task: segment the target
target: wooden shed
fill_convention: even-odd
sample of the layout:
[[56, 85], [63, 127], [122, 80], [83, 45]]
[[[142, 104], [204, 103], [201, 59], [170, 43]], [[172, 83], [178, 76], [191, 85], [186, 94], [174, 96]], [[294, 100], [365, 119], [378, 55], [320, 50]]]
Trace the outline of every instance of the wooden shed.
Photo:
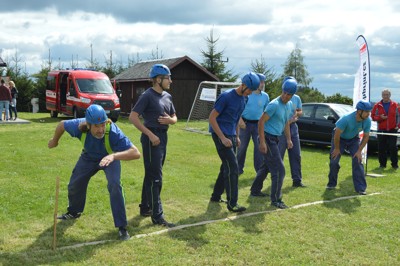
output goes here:
[[152, 86], [149, 76], [150, 69], [155, 64], [163, 64], [169, 67], [171, 74], [172, 82], [170, 90], [168, 91], [172, 96], [174, 105], [179, 119], [184, 119], [188, 117], [197, 91], [198, 85], [203, 81], [218, 81], [218, 78], [202, 66], [187, 56], [186, 56], [176, 58], [162, 59], [140, 62], [119, 74], [112, 79], [117, 82], [118, 86], [122, 93], [120, 100], [122, 114], [129, 114], [132, 108], [137, 101], [138, 97], [148, 88]]

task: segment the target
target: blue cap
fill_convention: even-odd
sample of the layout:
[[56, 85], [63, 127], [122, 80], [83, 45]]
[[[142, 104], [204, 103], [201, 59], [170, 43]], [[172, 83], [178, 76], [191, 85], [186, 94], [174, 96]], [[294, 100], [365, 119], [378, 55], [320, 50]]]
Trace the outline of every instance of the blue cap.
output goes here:
[[244, 75], [242, 79], [242, 83], [244, 83], [250, 90], [254, 91], [258, 89], [259, 88], [260, 80], [258, 76], [258, 75], [253, 72], [250, 72], [245, 75]]
[[162, 64], [156, 64], [152, 66], [150, 73], [150, 78], [154, 78], [160, 75], [171, 75], [171, 73], [169, 69], [166, 65]]
[[357, 110], [370, 111], [372, 110], [372, 106], [371, 103], [365, 100], [361, 100], [357, 103], [356, 108]]
[[108, 118], [102, 106], [95, 104], [91, 104], [86, 110], [85, 117], [87, 122], [91, 124], [101, 124], [106, 122]]
[[285, 78], [283, 83], [282, 86], [282, 91], [289, 94], [295, 94], [297, 91], [297, 80], [291, 77], [289, 78]]
[[257, 73], [258, 78], [259, 76], [260, 81], [265, 81], [266, 80], [266, 76], [265, 75], [261, 73]]

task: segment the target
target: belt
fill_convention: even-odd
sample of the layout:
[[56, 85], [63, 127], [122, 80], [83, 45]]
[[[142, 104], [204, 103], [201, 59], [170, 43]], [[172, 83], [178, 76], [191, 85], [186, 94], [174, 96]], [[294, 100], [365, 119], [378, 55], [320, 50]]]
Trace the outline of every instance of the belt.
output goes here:
[[167, 132], [168, 130], [168, 128], [162, 128], [148, 127], [149, 130], [153, 132]]
[[250, 120], [246, 119], [243, 117], [242, 116], [243, 121], [247, 123], [258, 123], [258, 120]]
[[271, 137], [278, 138], [281, 136], [271, 134], [269, 133], [264, 131], [265, 135]]

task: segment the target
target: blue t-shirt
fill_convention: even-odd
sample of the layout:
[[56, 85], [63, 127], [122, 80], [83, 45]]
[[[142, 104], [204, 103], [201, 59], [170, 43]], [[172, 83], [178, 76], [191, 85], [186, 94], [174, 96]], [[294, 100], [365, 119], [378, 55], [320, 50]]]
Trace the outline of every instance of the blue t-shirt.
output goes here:
[[298, 109], [302, 109], [302, 103], [301, 99], [298, 95], [294, 94], [291, 99], [292, 105], [292, 109], [290, 113], [290, 118], [294, 116], [296, 110]]
[[[100, 160], [104, 157], [108, 155], [105, 145], [105, 137], [98, 139], [95, 137], [89, 131], [86, 133], [86, 137], [84, 147], [84, 151], [91, 159], [96, 160]], [[116, 124], [112, 123], [111, 124], [109, 135], [109, 140], [111, 149], [115, 152], [124, 151], [132, 147], [133, 145], [131, 141], [126, 137]], [[85, 118], [78, 118], [80, 119], [65, 120], [64, 125], [65, 130], [73, 137], [81, 139], [82, 133], [78, 128], [79, 124], [86, 122]]]
[[281, 101], [281, 97], [279, 96], [270, 102], [265, 109], [265, 113], [270, 117], [268, 121], [264, 124], [264, 131], [268, 133], [276, 136], [280, 136], [283, 134], [284, 130], [286, 124], [290, 118], [290, 114], [292, 109], [292, 102], [290, 101], [285, 104]]
[[364, 133], [368, 133], [370, 132], [371, 124], [371, 117], [369, 117], [365, 120], [357, 122], [356, 119], [356, 112], [358, 111], [354, 111], [343, 116], [336, 122], [336, 127], [340, 129], [342, 131], [341, 136], [341, 138], [346, 139], [351, 139], [357, 136], [358, 136], [359, 132], [364, 131]]
[[[244, 109], [245, 105], [245, 97], [239, 95], [235, 90], [231, 90], [223, 93], [218, 97], [214, 105], [214, 108], [219, 114], [216, 119], [217, 122], [222, 132], [226, 135], [232, 136], [236, 136], [236, 130], [237, 124]], [[214, 131], [209, 124], [209, 132], [214, 133]]]
[[139, 98], [135, 105], [132, 109], [132, 111], [136, 112], [143, 117], [144, 121], [144, 125], [148, 128], [155, 128], [168, 129], [169, 126], [158, 123], [158, 118], [166, 113], [172, 117], [176, 112], [172, 100], [172, 96], [164, 90], [161, 94], [157, 92], [152, 88], [148, 88]]
[[391, 103], [391, 101], [384, 103], [386, 102], [381, 101], [386, 114], [390, 113], [389, 112], [389, 108]]
[[264, 109], [265, 109], [269, 102], [269, 96], [267, 93], [263, 92], [257, 94], [253, 92], [253, 93], [248, 96], [248, 99], [244, 110], [242, 114], [242, 117], [248, 120], [259, 120], [262, 115]]

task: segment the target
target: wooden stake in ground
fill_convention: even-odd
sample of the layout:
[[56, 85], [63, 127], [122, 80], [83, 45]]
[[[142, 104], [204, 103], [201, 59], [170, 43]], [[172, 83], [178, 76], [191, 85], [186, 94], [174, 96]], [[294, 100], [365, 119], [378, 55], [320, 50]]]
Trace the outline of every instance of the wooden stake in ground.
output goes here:
[[55, 200], [54, 213], [54, 217], [53, 234], [53, 250], [57, 249], [56, 248], [56, 236], [57, 218], [58, 207], [59, 189], [59, 185], [60, 179], [57, 175], [56, 180], [56, 187]]

